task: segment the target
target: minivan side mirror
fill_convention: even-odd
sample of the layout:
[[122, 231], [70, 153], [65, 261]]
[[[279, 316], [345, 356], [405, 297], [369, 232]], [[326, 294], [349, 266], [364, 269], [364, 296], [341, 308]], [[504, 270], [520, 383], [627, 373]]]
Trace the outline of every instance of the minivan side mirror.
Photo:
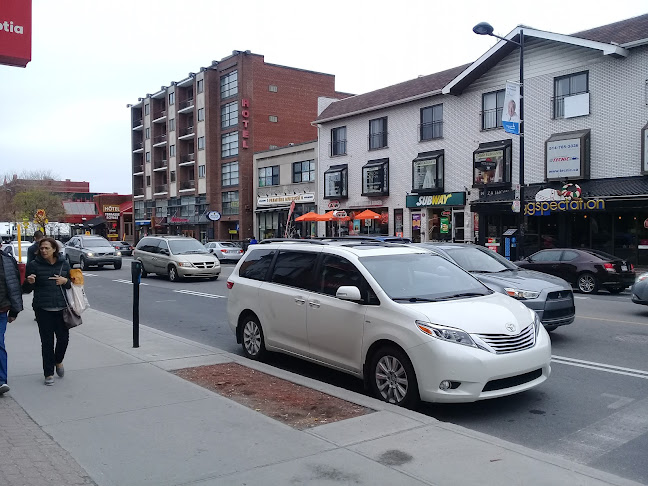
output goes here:
[[210, 248], [208, 249], [209, 253], [213, 253], [212, 254], [214, 253], [214, 249], [212, 248]]
[[160, 249], [159, 253], [165, 255], [170, 255], [170, 254], [169, 250], [165, 249]]
[[361, 296], [360, 291], [357, 286], [340, 286], [336, 292], [336, 298], [343, 300], [356, 301], [360, 301], [362, 300]]

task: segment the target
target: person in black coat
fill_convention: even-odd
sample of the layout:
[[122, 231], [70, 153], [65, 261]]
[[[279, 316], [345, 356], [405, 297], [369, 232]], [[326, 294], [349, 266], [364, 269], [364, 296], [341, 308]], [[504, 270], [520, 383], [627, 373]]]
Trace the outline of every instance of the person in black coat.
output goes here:
[[7, 323], [13, 322], [17, 316], [19, 312], [23, 310], [22, 294], [20, 283], [20, 273], [15, 259], [6, 251], [1, 251], [0, 254], [0, 395], [9, 391], [7, 371], [7, 355], [4, 337], [6, 331]]
[[[33, 306], [38, 324], [42, 347], [43, 368], [46, 385], [54, 385], [53, 377], [55, 368], [58, 376], [63, 378], [64, 372], [63, 362], [69, 339], [69, 331], [63, 320], [63, 311], [67, 306], [65, 290], [71, 288], [69, 263], [60, 257], [56, 242], [53, 238], [47, 237], [40, 240], [38, 249], [39, 253], [34, 260], [27, 264], [26, 272], [27, 276], [23, 285], [23, 290], [26, 294], [34, 290]], [[54, 339], [56, 335], [56, 346]]]

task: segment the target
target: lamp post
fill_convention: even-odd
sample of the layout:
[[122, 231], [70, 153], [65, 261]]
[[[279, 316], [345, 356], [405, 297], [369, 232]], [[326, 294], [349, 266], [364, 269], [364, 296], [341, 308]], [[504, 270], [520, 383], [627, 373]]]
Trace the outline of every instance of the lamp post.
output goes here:
[[497, 35], [493, 33], [494, 29], [489, 23], [481, 22], [473, 27], [473, 32], [479, 35], [488, 35], [513, 44], [520, 48], [519, 78], [520, 88], [520, 101], [519, 112], [520, 116], [519, 135], [519, 181], [520, 189], [519, 193], [520, 203], [520, 211], [518, 217], [518, 228], [519, 232], [518, 251], [518, 259], [524, 258], [524, 209], [525, 205], [524, 194], [524, 90], [523, 80], [524, 78], [523, 63], [524, 55], [524, 34], [521, 28], [519, 32], [519, 42], [514, 41]]

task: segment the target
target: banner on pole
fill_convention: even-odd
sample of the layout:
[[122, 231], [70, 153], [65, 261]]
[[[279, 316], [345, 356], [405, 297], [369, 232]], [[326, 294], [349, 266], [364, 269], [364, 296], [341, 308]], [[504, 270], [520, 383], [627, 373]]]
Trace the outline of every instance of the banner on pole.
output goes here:
[[520, 99], [520, 88], [521, 84], [513, 81], [507, 81], [506, 83], [504, 104], [502, 112], [502, 124], [505, 132], [517, 135], [520, 133], [520, 119], [519, 115]]

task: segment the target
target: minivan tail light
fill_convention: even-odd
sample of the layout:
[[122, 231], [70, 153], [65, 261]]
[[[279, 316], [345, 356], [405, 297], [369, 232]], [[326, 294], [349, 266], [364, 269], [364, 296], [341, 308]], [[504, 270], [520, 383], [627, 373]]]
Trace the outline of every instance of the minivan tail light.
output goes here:
[[616, 271], [614, 267], [614, 264], [610, 263], [604, 263], [604, 265], [603, 265], [606, 271], [611, 273], [615, 273]]
[[634, 271], [634, 265], [632, 264], [630, 264], [630, 271]]
[[226, 283], [227, 289], [232, 289], [234, 285], [234, 282], [228, 280]]

